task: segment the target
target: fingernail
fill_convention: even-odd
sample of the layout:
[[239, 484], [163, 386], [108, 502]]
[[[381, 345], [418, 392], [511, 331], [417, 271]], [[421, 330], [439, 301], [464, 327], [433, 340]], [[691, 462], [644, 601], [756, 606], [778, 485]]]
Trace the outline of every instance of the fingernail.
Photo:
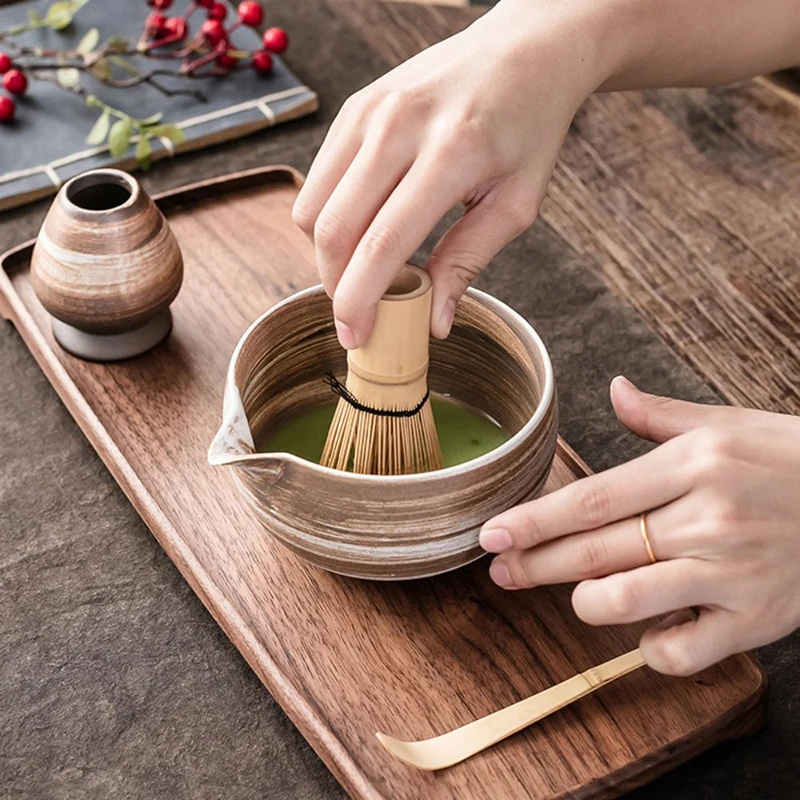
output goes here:
[[634, 390], [639, 391], [637, 386], [629, 379], [623, 375], [617, 375], [612, 381], [612, 386], [615, 384], [621, 385]]
[[488, 552], [495, 553], [501, 553], [513, 548], [513, 540], [510, 534], [507, 530], [500, 528], [490, 528], [481, 531], [479, 538], [479, 543], [482, 548]]
[[494, 583], [503, 588], [509, 588], [514, 585], [508, 567], [501, 561], [495, 559], [490, 566], [489, 571], [490, 576]]
[[451, 298], [446, 301], [446, 302], [440, 313], [439, 324], [444, 339], [449, 333], [453, 324], [456, 306], [457, 304], [455, 299]]
[[335, 320], [335, 325], [339, 341], [343, 348], [349, 350], [357, 348], [357, 340], [352, 330], [346, 325], [338, 320]]

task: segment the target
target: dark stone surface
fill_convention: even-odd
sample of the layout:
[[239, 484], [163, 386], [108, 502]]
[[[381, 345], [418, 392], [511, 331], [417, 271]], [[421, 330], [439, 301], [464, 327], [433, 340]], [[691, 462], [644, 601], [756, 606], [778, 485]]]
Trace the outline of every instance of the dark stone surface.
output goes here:
[[[73, 422], [10, 324], [0, 326], [0, 755], [0, 797], [33, 800], [104, 798], [213, 800], [338, 798], [343, 792], [241, 659], [168, 560]], [[698, 400], [715, 400], [703, 381], [667, 348], [645, 322], [588, 273], [577, 256], [547, 227], [540, 224], [504, 251], [480, 283], [534, 321], [551, 349], [559, 380], [563, 434], [595, 468], [604, 468], [640, 453], [644, 446], [619, 428], [607, 400], [607, 382], [621, 371], [650, 390]], [[287, 162], [306, 169], [333, 112], [347, 94], [382, 71], [379, 59], [324, 6], [303, 0], [273, 14], [277, 23], [313, 19], [320, 37], [302, 36], [309, 23], [297, 24], [292, 66], [324, 99], [320, 116], [160, 165], [142, 181], [150, 191], [261, 164]], [[747, 740], [720, 747], [636, 793], [640, 798], [773, 798], [798, 796], [793, 782], [800, 765], [795, 742], [800, 734], [799, 695], [795, 678], [800, 652], [800, 637], [796, 636], [762, 651], [773, 684], [769, 728]], [[0, 225], [0, 250], [35, 234], [47, 205], [40, 204], [5, 214]]]

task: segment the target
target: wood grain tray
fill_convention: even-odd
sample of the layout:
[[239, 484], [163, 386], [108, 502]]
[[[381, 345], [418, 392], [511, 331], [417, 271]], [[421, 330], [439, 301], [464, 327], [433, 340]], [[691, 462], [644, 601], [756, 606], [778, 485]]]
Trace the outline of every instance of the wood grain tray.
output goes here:
[[[302, 177], [287, 168], [255, 170], [169, 192], [157, 198], [183, 248], [187, 270], [183, 289], [173, 307], [174, 331], [167, 341], [141, 358], [110, 365], [85, 363], [66, 354], [53, 341], [49, 318], [32, 293], [28, 271], [32, 242], [12, 250], [1, 259], [0, 304], [4, 316], [13, 322], [54, 387], [162, 546], [250, 665], [348, 791], [356, 798], [562, 798], [615, 797], [719, 742], [755, 730], [763, 720], [766, 678], [757, 661], [746, 655], [735, 657], [691, 679], [670, 679], [642, 669], [463, 764], [442, 773], [420, 773], [390, 758], [373, 735], [379, 729], [408, 739], [432, 736], [516, 701], [634, 647], [644, 627], [592, 628], [580, 623], [571, 611], [569, 586], [509, 594], [489, 583], [486, 560], [442, 577], [393, 585], [358, 582], [311, 568], [267, 538], [240, 500], [227, 473], [206, 466], [206, 451], [220, 419], [224, 377], [232, 348], [249, 323], [272, 303], [316, 281], [312, 247], [290, 221], [290, 207]], [[551, 490], [585, 474], [587, 468], [562, 441], [549, 486]]]

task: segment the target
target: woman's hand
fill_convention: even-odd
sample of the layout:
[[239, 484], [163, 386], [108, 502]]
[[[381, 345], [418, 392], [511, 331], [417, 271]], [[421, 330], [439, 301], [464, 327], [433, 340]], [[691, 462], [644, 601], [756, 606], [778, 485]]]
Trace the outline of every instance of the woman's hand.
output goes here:
[[349, 349], [363, 344], [371, 332], [376, 304], [402, 266], [449, 210], [463, 202], [467, 213], [441, 238], [427, 266], [434, 281], [432, 333], [443, 338], [450, 331], [456, 300], [493, 255], [534, 221], [569, 123], [580, 104], [597, 88], [614, 90], [649, 86], [717, 84], [796, 63], [800, 28], [796, 0], [742, 0], [731, 10], [729, 0], [664, 0], [504, 0], [463, 32], [425, 50], [350, 98], [335, 119], [293, 208], [295, 221], [314, 241], [321, 280], [333, 300], [340, 343]]
[[348, 349], [363, 344], [371, 331], [375, 307], [398, 271], [447, 212], [462, 202], [467, 212], [440, 240], [428, 264], [434, 285], [432, 333], [442, 339], [449, 333], [457, 300], [490, 258], [534, 221], [564, 136], [577, 107], [602, 82], [610, 69], [600, 64], [600, 50], [607, 57], [613, 37], [602, 22], [595, 2], [565, 3], [558, 0], [505, 0], [465, 31], [420, 53], [349, 99], [333, 123], [294, 206], [294, 220], [313, 239], [322, 283], [334, 300], [334, 311], [341, 344]]
[[[498, 554], [489, 571], [496, 584], [511, 589], [580, 581], [573, 594], [573, 607], [581, 620], [596, 625], [629, 623], [677, 611], [644, 634], [640, 646], [649, 665], [662, 673], [690, 675], [730, 655], [777, 640], [800, 627], [800, 418], [737, 408], [698, 405], [643, 394], [624, 378], [615, 378], [610, 391], [618, 418], [637, 435], [661, 444], [646, 455], [498, 515], [483, 527], [480, 542], [487, 551]], [[639, 514], [647, 512], [647, 530], [657, 563], [650, 564], [640, 528]], [[692, 606], [700, 609], [697, 619], [685, 611]]]

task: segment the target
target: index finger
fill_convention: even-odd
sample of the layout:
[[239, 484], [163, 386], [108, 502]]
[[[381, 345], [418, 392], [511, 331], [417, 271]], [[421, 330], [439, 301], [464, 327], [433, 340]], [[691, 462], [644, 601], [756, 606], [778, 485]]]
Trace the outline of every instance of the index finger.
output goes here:
[[514, 548], [526, 549], [550, 540], [575, 533], [594, 529], [663, 505], [684, 495], [692, 488], [689, 470], [680, 469], [685, 460], [686, 440], [682, 437], [674, 439], [642, 456], [619, 466], [577, 481], [557, 491], [504, 512], [484, 524], [480, 536], [480, 544], [486, 551], [500, 553]]
[[457, 169], [447, 169], [426, 159], [417, 159], [377, 213], [356, 248], [339, 282], [334, 297], [334, 316], [339, 324], [347, 326], [352, 333], [355, 346], [361, 346], [366, 342], [373, 327], [376, 305], [387, 290], [398, 271], [416, 251], [443, 216], [463, 198], [465, 189]]
[[320, 212], [358, 152], [363, 140], [359, 117], [343, 108], [332, 123], [321, 146], [314, 159], [307, 176], [296, 198], [292, 212], [294, 222], [312, 239], [315, 224]]

